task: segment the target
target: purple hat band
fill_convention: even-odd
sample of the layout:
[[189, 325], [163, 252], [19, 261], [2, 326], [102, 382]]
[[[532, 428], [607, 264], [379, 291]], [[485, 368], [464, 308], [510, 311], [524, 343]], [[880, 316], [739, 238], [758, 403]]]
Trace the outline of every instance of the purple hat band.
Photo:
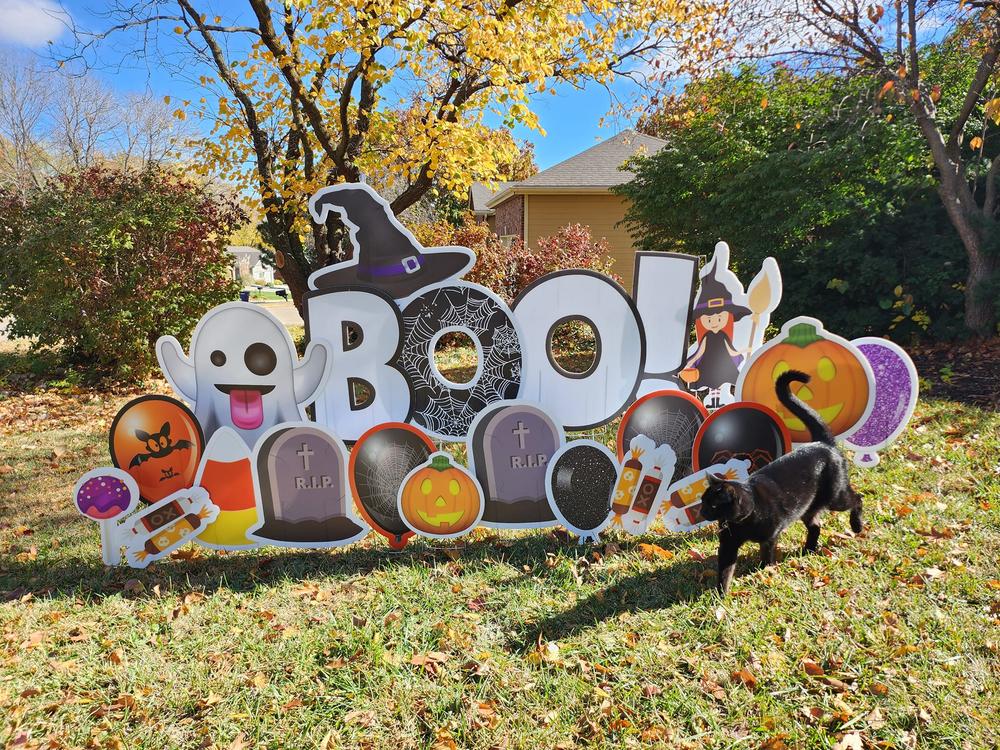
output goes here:
[[411, 255], [402, 259], [402, 261], [378, 265], [358, 265], [358, 272], [361, 274], [366, 274], [374, 278], [383, 278], [387, 277], [413, 274], [420, 270], [422, 265], [421, 258], [417, 255]]

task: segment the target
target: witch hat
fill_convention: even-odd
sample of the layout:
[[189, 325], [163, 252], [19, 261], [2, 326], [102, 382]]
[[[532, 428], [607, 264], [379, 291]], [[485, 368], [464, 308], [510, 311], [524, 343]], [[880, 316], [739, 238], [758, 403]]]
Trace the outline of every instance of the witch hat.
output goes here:
[[426, 249], [394, 216], [387, 202], [372, 187], [362, 183], [345, 183], [319, 190], [310, 201], [310, 212], [317, 223], [324, 224], [329, 211], [337, 211], [348, 230], [354, 250], [352, 260], [315, 271], [309, 278], [309, 285], [315, 289], [355, 284], [372, 285], [384, 290], [395, 299], [402, 299], [431, 284], [460, 276], [475, 264], [475, 255], [470, 249], [454, 246]]
[[728, 312], [732, 314], [734, 320], [739, 320], [752, 312], [749, 308], [733, 303], [731, 294], [722, 282], [716, 277], [717, 267], [715, 258], [713, 258], [713, 264], [711, 272], [702, 278], [698, 298], [694, 308], [695, 315], [714, 314], [721, 312]]

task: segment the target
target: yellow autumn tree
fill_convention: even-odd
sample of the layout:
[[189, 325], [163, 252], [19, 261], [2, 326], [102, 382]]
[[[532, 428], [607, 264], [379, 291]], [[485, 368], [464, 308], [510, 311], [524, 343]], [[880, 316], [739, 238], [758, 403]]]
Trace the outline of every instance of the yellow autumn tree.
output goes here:
[[[364, 178], [391, 196], [393, 211], [402, 212], [433, 189], [459, 191], [474, 180], [493, 181], [519, 154], [508, 129], [516, 125], [540, 130], [532, 98], [553, 93], [555, 85], [609, 84], [619, 75], [641, 82], [667, 57], [691, 56], [711, 40], [711, 22], [718, 5], [710, 0], [405, 0], [240, 0], [229, 4], [225, 16], [209, 12], [209, 0], [115, 0], [108, 28], [77, 35], [76, 57], [100, 56], [104, 40], [130, 35], [143, 46], [134, 52], [151, 55], [150, 41], [186, 52], [183, 62], [201, 64], [205, 98], [176, 103], [176, 116], [210, 120], [212, 136], [201, 145], [200, 169], [220, 175], [259, 197], [266, 216], [264, 229], [295, 299], [300, 302], [309, 272], [342, 259], [341, 228], [334, 217], [326, 226], [313, 226], [305, 208], [308, 197], [319, 186]], [[161, 64], [175, 63], [178, 54], [171, 49]]]

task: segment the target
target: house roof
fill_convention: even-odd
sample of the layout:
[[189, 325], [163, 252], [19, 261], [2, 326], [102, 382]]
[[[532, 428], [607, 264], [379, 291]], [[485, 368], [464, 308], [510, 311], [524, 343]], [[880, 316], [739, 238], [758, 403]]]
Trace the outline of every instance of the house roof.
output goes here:
[[611, 188], [629, 181], [634, 177], [634, 173], [619, 168], [628, 160], [637, 155], [650, 155], [657, 152], [667, 145], [666, 141], [628, 129], [564, 161], [519, 182], [509, 183], [502, 187], [486, 201], [487, 208], [494, 208], [513, 195], [521, 193], [580, 190], [585, 191], [606, 192]]
[[486, 183], [476, 182], [470, 186], [470, 209], [475, 213], [492, 214], [493, 210], [486, 205], [490, 199], [499, 191], [504, 189], [509, 183], [499, 183], [496, 190], [491, 189]]
[[227, 249], [234, 257], [237, 262], [241, 262], [245, 258], [249, 260], [249, 266], [252, 268], [258, 263], [261, 253], [258, 249], [247, 246], [228, 246]]

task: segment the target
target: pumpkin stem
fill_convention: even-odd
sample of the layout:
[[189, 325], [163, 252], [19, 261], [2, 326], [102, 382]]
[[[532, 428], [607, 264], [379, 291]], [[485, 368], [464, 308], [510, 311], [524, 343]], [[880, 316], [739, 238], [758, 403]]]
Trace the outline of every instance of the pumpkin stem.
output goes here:
[[802, 348], [821, 340], [816, 328], [813, 324], [807, 323], [800, 323], [790, 327], [785, 343]]
[[438, 471], [445, 471], [451, 467], [451, 462], [447, 456], [439, 455], [433, 458], [431, 462], [431, 468], [432, 468]]

